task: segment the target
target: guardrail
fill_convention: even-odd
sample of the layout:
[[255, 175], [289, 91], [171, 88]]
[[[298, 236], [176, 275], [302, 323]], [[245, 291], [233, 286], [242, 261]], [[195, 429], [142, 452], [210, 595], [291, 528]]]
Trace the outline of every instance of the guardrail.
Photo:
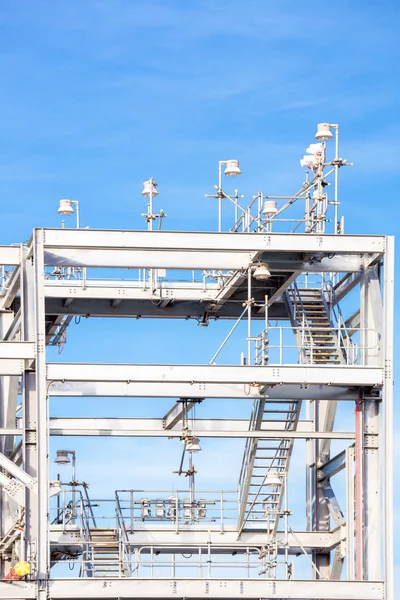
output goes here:
[[[306, 340], [309, 326], [302, 327], [280, 326], [270, 326], [261, 331], [258, 336], [248, 338], [254, 345], [255, 364], [261, 365], [310, 364], [323, 348], [322, 346]], [[344, 364], [365, 366], [366, 350], [378, 349], [378, 336], [375, 330], [363, 328], [353, 328], [351, 339], [342, 327], [323, 328], [326, 334], [333, 334], [337, 342], [329, 347], [329, 349], [336, 350], [343, 355]], [[300, 348], [295, 341], [293, 334], [297, 332], [303, 344]], [[359, 337], [373, 341], [364, 345], [360, 344]]]

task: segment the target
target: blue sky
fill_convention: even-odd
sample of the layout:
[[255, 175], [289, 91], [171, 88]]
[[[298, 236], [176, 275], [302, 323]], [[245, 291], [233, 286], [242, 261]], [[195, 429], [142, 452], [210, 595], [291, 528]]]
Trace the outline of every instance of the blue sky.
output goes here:
[[[215, 230], [217, 217], [214, 201], [203, 199], [216, 182], [217, 162], [223, 158], [239, 158], [243, 173], [237, 185], [248, 198], [262, 188], [265, 193], [287, 194], [296, 191], [304, 178], [298, 162], [313, 137], [317, 122], [325, 121], [341, 123], [341, 156], [356, 163], [354, 168], [343, 170], [340, 196], [347, 232], [396, 234], [398, 229], [399, 84], [398, 3], [352, 2], [310, 4], [259, 0], [184, 1], [180, 0], [57, 0], [2, 0], [0, 7], [0, 190], [3, 206], [0, 233], [3, 245], [27, 239], [34, 226], [59, 226], [58, 200], [63, 197], [80, 199], [82, 226], [121, 228], [142, 228], [145, 205], [140, 193], [142, 181], [153, 175], [159, 183], [160, 196], [156, 204], [168, 213], [167, 229]], [[172, 330], [159, 324], [123, 323], [108, 324], [100, 335], [98, 324], [89, 320], [71, 332], [62, 360], [84, 360], [89, 354], [95, 360], [158, 360]], [[221, 329], [206, 334], [189, 325], [195, 343], [189, 344], [186, 323], [177, 326], [182, 342], [173, 349], [177, 359], [208, 360], [225, 334]], [[110, 493], [127, 474], [122, 455], [136, 448], [136, 443], [114, 440], [109, 442], [109, 454], [119, 459], [122, 467], [109, 477]], [[85, 457], [80, 458], [81, 476], [89, 480], [96, 472], [93, 458], [103, 442], [93, 440]], [[133, 403], [113, 401], [112, 409], [133, 416]], [[243, 344], [238, 336], [226, 360], [236, 361]], [[158, 343], [157, 357], [146, 343], [144, 325]], [[132, 469], [147, 482], [149, 470], [136, 462]], [[93, 403], [85, 409], [110, 414], [110, 403], [95, 407]], [[168, 474], [176, 465], [178, 449], [169, 453]], [[93, 488], [105, 493], [100, 469]], [[226, 474], [226, 457], [220, 449], [220, 471]], [[148, 408], [159, 416], [166, 402]], [[152, 455], [151, 443], [145, 441], [140, 448]], [[84, 453], [83, 441], [71, 441]], [[205, 471], [208, 465], [205, 451], [201, 459]], [[113, 347], [113, 335], [118, 336], [118, 348]], [[57, 414], [67, 414], [64, 408], [57, 407]], [[160, 465], [153, 472], [161, 477]], [[241, 452], [232, 442], [232, 452]]]

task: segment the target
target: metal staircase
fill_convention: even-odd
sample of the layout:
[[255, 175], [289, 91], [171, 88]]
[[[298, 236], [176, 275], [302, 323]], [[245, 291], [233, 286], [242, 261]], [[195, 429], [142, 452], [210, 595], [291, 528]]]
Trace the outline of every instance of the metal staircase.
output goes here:
[[[283, 430], [281, 440], [263, 438], [247, 439], [239, 482], [240, 496], [239, 523], [239, 532], [247, 528], [266, 527], [272, 541], [277, 530], [282, 509], [283, 494], [294, 441], [284, 438], [284, 431], [296, 429], [302, 402], [292, 400], [273, 402], [264, 398], [255, 400], [251, 417], [249, 430], [261, 430], [271, 428], [271, 422], [279, 423]], [[346, 333], [339, 325], [336, 330], [331, 321], [329, 308], [322, 289], [299, 288], [294, 282], [285, 293], [285, 297], [297, 345], [299, 349], [299, 362], [332, 365], [346, 362]], [[264, 346], [268, 343], [268, 336], [264, 331], [260, 341], [266, 340], [255, 356], [260, 356], [259, 365], [267, 364], [268, 352]]]
[[86, 545], [86, 549], [83, 554], [84, 574], [88, 577], [113, 577], [117, 578], [126, 577], [124, 563], [122, 557], [119, 540], [115, 529], [103, 529], [98, 528], [90, 530], [90, 539]]
[[290, 317], [300, 354], [300, 363], [326, 364], [331, 365], [344, 363], [346, 359], [344, 333], [341, 328], [335, 329], [331, 320], [329, 307], [325, 299], [323, 290], [312, 288], [299, 288], [294, 282], [287, 291], [285, 297]]
[[271, 540], [275, 537], [281, 513], [285, 483], [293, 446], [290, 440], [284, 438], [280, 440], [267, 438], [267, 432], [273, 421], [275, 428], [277, 423], [281, 424], [283, 437], [285, 430], [295, 430], [299, 416], [300, 402], [291, 400], [283, 401], [268, 401], [266, 397], [255, 401], [253, 408], [249, 430], [266, 430], [266, 438], [248, 439], [246, 444], [239, 483], [240, 495], [240, 504], [238, 529], [240, 534], [243, 529], [266, 527]]

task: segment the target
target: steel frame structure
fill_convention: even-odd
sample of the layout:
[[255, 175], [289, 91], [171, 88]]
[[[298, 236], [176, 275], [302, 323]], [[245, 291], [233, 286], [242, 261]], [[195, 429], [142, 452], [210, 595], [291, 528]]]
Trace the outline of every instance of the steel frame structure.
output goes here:
[[[0, 582], [0, 597], [12, 599], [129, 598], [209, 598], [322, 599], [393, 600], [393, 485], [392, 480], [394, 243], [392, 237], [363, 235], [252, 233], [208, 233], [35, 229], [28, 246], [0, 246], [0, 264], [11, 271], [0, 298], [0, 353], [1, 399], [0, 430], [1, 540], [24, 509], [23, 531], [15, 535], [11, 554], [2, 553], [2, 576], [6, 574], [15, 558], [31, 562], [31, 574], [27, 581]], [[310, 531], [297, 532], [288, 544], [281, 530], [276, 534], [281, 553], [300, 554], [306, 552], [313, 564], [312, 580], [220, 577], [118, 578], [56, 578], [51, 573], [50, 548], [67, 545], [72, 529], [61, 532], [49, 524], [49, 480], [48, 454], [49, 436], [127, 436], [182, 437], [180, 407], [157, 419], [55, 418], [49, 412], [49, 398], [109, 396], [231, 399], [242, 398], [247, 385], [249, 399], [282, 402], [287, 398], [306, 401], [308, 413], [290, 430], [275, 419], [249, 430], [248, 421], [205, 419], [196, 422], [196, 431], [200, 437], [283, 440], [305, 439], [309, 452], [307, 485]], [[249, 322], [271, 317], [288, 319], [283, 293], [303, 273], [338, 273], [337, 295], [341, 298], [359, 286], [361, 302], [348, 328], [360, 329], [360, 364], [351, 364], [165, 365], [47, 363], [46, 344], [67, 315], [144, 318], [205, 318], [238, 319], [243, 299], [252, 307]], [[169, 281], [154, 288], [135, 282], [99, 280], [86, 275], [92, 268], [170, 269], [227, 271], [236, 274], [232, 286]], [[181, 537], [155, 528], [159, 547], [175, 547], [174, 552], [212, 543], [214, 553], [225, 553], [227, 546], [243, 550], [249, 543], [260, 548], [265, 544], [265, 530], [249, 531], [243, 525], [223, 538], [203, 530], [182, 532]], [[263, 304], [264, 292], [250, 299], [246, 286], [249, 265], [267, 261], [273, 280], [268, 303]], [[335, 413], [338, 402], [355, 403], [359, 416], [348, 431], [335, 430]], [[341, 470], [346, 471], [347, 504], [344, 517], [329, 481]], [[84, 270], [85, 278], [58, 281], [48, 276], [49, 268]], [[335, 457], [330, 456], [330, 441], [335, 439], [346, 440], [346, 449]], [[143, 531], [139, 538], [144, 546], [149, 532]], [[346, 575], [340, 576], [346, 556]], [[372, 339], [372, 332], [377, 333], [378, 345]]]

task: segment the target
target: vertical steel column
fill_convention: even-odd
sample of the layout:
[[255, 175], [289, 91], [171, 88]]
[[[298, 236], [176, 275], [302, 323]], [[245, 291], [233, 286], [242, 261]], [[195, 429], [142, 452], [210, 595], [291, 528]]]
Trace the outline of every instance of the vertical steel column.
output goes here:
[[[317, 468], [326, 462], [329, 458], [330, 448], [324, 449], [327, 454], [321, 455], [323, 440], [315, 440], [315, 455], [313, 483], [313, 493], [314, 497], [313, 510], [313, 531], [330, 531], [330, 512], [322, 490], [319, 486], [317, 479]], [[314, 409], [315, 425], [316, 431], [326, 431], [326, 416], [329, 411], [329, 401], [316, 400], [314, 403]], [[317, 578], [330, 579], [330, 554], [314, 552], [314, 561], [320, 575], [315, 573]]]
[[384, 340], [383, 344], [384, 352], [384, 379], [382, 404], [383, 416], [382, 442], [383, 446], [382, 476], [383, 496], [383, 560], [384, 578], [386, 586], [385, 595], [386, 600], [394, 600], [394, 552], [393, 539], [394, 535], [393, 514], [393, 347], [394, 303], [394, 237], [387, 237], [384, 270], [384, 321], [383, 330]]
[[[378, 580], [380, 576], [380, 562], [381, 558], [380, 545], [380, 500], [379, 496], [380, 488], [379, 480], [380, 470], [379, 443], [379, 405], [378, 398], [365, 398], [362, 404], [362, 422], [363, 426], [362, 445], [362, 466], [363, 498], [363, 554], [364, 558], [363, 575], [365, 580]], [[380, 344], [375, 342], [382, 334], [382, 304], [379, 289], [379, 282], [374, 268], [370, 269], [364, 265], [360, 287], [360, 315], [363, 364], [367, 366], [379, 365], [381, 361]]]
[[36, 342], [35, 374], [25, 373], [23, 383], [24, 427], [25, 431], [24, 450], [25, 470], [37, 479], [37, 490], [27, 492], [27, 517], [26, 528], [27, 556], [32, 562], [33, 575], [39, 581], [38, 592], [39, 599], [47, 597], [47, 581], [49, 574], [48, 515], [48, 429], [46, 379], [45, 332], [44, 277], [44, 267], [43, 230], [34, 230], [32, 256], [24, 267], [24, 300], [23, 323], [24, 339]]

